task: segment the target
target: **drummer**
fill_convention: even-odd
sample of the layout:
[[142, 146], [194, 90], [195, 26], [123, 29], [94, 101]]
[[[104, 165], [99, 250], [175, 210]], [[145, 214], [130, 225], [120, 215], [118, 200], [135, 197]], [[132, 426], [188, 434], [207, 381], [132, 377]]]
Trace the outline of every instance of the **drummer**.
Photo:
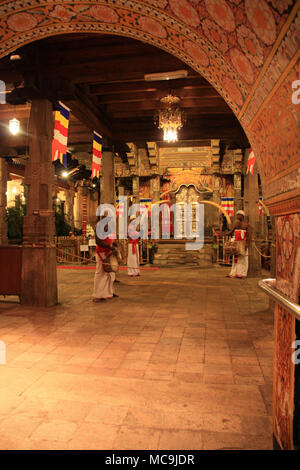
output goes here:
[[[103, 240], [99, 239], [95, 230], [96, 245], [97, 243], [96, 252], [96, 270], [94, 280], [94, 288], [92, 297], [94, 302], [98, 302], [105, 301], [114, 297], [119, 297], [114, 291], [115, 272], [106, 273], [103, 266], [103, 262], [111, 253], [116, 254], [116, 241], [115, 234], [111, 234]], [[108, 217], [108, 212], [104, 213], [104, 217]]]

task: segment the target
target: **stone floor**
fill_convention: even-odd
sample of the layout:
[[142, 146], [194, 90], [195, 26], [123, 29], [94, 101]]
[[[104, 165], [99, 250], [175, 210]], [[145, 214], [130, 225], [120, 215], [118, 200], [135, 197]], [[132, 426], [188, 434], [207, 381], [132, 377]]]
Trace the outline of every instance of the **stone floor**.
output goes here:
[[90, 301], [94, 272], [89, 270], [58, 270], [60, 305], [49, 309], [35, 309], [0, 301], [0, 339], [6, 343], [7, 363], [0, 366], [0, 449], [179, 449], [272, 449], [271, 409], [272, 391], [272, 347], [273, 315], [268, 309], [268, 299], [257, 289], [257, 279], [238, 280], [225, 278], [228, 268], [216, 267], [200, 271], [193, 268], [159, 269], [155, 271], [143, 271], [140, 279], [128, 278], [123, 270], [118, 276], [121, 282], [116, 286], [120, 297], [97, 305]]

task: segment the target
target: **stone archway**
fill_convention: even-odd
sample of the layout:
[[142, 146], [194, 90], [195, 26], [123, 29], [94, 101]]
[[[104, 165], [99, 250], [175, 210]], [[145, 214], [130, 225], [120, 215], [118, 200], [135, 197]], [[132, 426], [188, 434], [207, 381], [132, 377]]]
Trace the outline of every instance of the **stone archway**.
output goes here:
[[[297, 302], [299, 294], [300, 198], [299, 180], [300, 176], [298, 156], [300, 152], [299, 131], [300, 109], [297, 96], [292, 101], [293, 83], [300, 78], [300, 53], [299, 49], [300, 25], [300, 3], [293, 0], [203, 0], [196, 2], [185, 0], [135, 0], [65, 1], [63, 6], [59, 0], [49, 3], [45, 1], [29, 0], [25, 3], [18, 1], [1, 1], [0, 10], [0, 58], [26, 44], [52, 35], [75, 32], [97, 32], [128, 36], [152, 44], [169, 52], [187, 63], [202, 75], [216, 88], [236, 114], [247, 135], [256, 155], [261, 176], [265, 203], [277, 218], [277, 288]], [[295, 318], [280, 308], [276, 306], [276, 343], [275, 366], [279, 371], [275, 378], [275, 402], [274, 431], [278, 442], [284, 448], [292, 448], [291, 417], [293, 413], [292, 393], [294, 366], [291, 361], [291, 345], [295, 335]]]
[[[299, 76], [299, 4], [291, 0], [285, 2], [258, 0], [202, 0], [195, 5], [193, 1], [183, 0], [140, 1], [136, 0], [65, 1], [63, 6], [58, 0], [50, 3], [28, 0], [25, 8], [22, 2], [3, 1], [0, 6], [0, 27], [3, 33], [0, 39], [0, 58], [25, 44], [53, 35], [76, 32], [97, 32], [128, 36], [154, 45], [176, 56], [199, 72], [216, 88], [237, 116], [247, 135], [256, 154], [263, 182], [264, 198], [275, 214], [286, 213], [285, 199], [289, 199], [288, 213], [300, 210], [297, 203], [297, 157], [299, 150], [297, 135], [299, 112], [291, 98], [293, 91], [292, 84]], [[288, 198], [281, 195], [280, 176], [285, 178], [285, 192], [293, 191]]]

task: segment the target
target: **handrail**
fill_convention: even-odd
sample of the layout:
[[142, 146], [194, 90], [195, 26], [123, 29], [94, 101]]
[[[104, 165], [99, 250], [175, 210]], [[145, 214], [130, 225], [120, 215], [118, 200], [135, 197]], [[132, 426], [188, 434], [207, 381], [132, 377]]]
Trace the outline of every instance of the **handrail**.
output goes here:
[[273, 286], [276, 285], [276, 279], [269, 278], [271, 279], [263, 279], [258, 282], [258, 286], [269, 296], [284, 308], [292, 314], [300, 321], [300, 305], [292, 301]]

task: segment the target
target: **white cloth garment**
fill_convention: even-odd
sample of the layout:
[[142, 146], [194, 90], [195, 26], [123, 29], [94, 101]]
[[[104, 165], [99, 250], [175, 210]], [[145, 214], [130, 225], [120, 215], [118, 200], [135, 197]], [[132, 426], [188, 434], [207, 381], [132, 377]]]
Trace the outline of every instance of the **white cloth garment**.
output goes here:
[[247, 277], [248, 269], [248, 248], [245, 253], [245, 255], [241, 255], [233, 256], [232, 267], [229, 276], [232, 277]]
[[[134, 245], [129, 243], [128, 246], [127, 269], [128, 267], [128, 276], [139, 276], [140, 274], [139, 261], [139, 247], [138, 245]], [[136, 253], [133, 253], [133, 249], [135, 246], [135, 249]]]
[[[235, 278], [243, 278], [247, 277], [248, 267], [248, 249], [246, 249], [243, 255], [237, 255], [233, 256], [232, 265], [232, 267], [229, 276]], [[241, 229], [237, 229], [234, 231], [234, 235], [231, 240], [234, 241], [241, 242], [241, 241], [246, 239], [246, 230]]]
[[115, 273], [105, 273], [102, 262], [100, 256], [104, 260], [106, 257], [104, 253], [98, 254], [97, 252], [96, 257], [96, 270], [94, 280], [94, 284], [93, 299], [108, 298], [113, 297], [114, 291], [113, 284], [115, 280]]

